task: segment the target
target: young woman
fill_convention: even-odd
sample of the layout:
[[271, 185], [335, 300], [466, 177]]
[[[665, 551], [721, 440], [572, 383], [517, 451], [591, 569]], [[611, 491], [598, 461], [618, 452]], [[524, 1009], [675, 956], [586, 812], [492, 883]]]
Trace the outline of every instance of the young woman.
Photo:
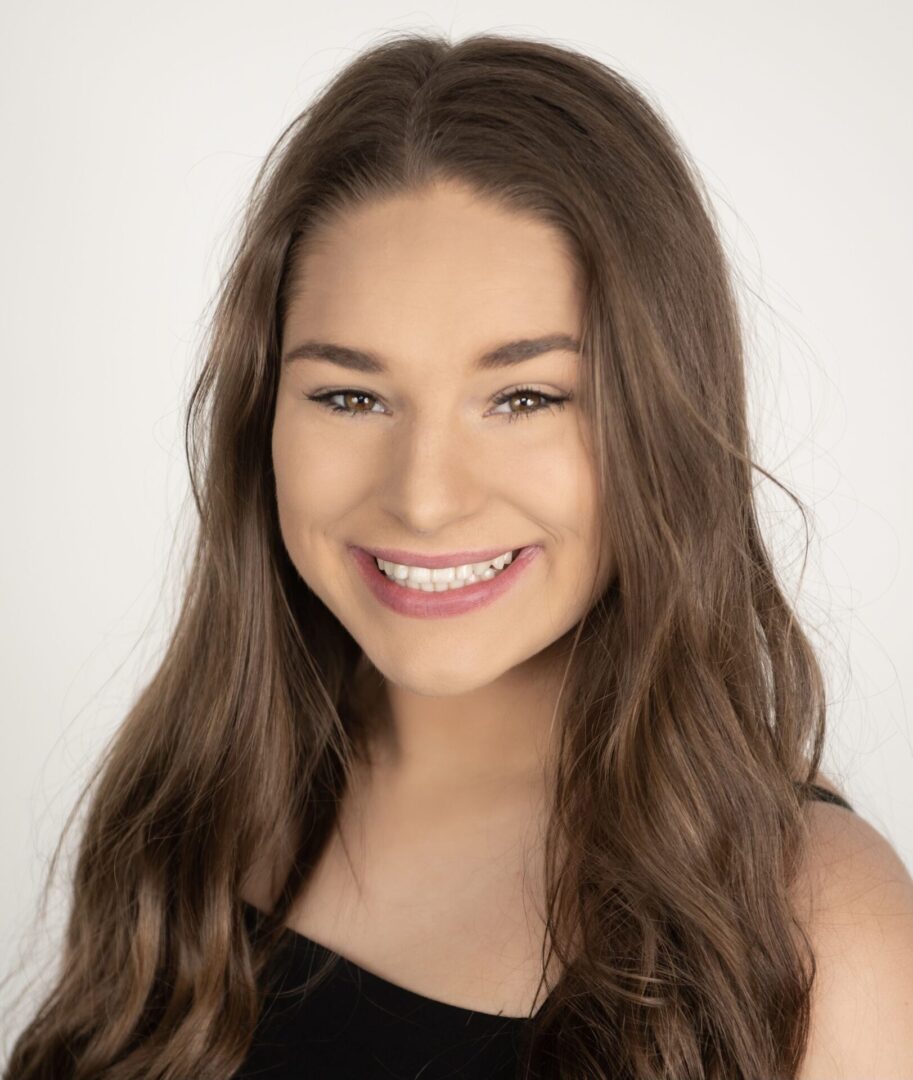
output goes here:
[[739, 315], [725, 258], [697, 175], [660, 116], [626, 80], [588, 57], [545, 43], [478, 35], [460, 43], [407, 34], [361, 54], [281, 137], [262, 170], [216, 308], [206, 362], [190, 402], [188, 444], [200, 525], [183, 607], [161, 667], [133, 706], [93, 782], [59, 982], [12, 1050], [10, 1080], [273, 1077], [537, 1077], [715, 1080], [913, 1075], [912, 1021], [913, 883], [891, 846], [819, 774], [825, 727], [824, 685], [817, 661], [780, 587], [756, 517], [749, 438]]

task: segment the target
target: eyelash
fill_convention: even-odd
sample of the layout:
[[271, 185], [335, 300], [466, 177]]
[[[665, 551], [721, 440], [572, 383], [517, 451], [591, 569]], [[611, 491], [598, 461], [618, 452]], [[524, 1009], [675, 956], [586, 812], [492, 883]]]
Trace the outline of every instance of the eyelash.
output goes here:
[[[552, 395], [527, 387], [521, 387], [498, 395], [494, 400], [494, 404], [498, 406], [515, 397], [529, 395], [543, 399], [545, 404], [533, 410], [505, 414], [510, 422], [525, 417], [531, 417], [540, 413], [563, 409], [571, 395], [561, 397]], [[373, 414], [369, 412], [358, 412], [339, 405], [329, 403], [328, 399], [341, 395], [352, 394], [376, 399], [373, 394], [349, 388], [305, 396], [333, 412], [340, 413], [352, 418], [366, 417]]]

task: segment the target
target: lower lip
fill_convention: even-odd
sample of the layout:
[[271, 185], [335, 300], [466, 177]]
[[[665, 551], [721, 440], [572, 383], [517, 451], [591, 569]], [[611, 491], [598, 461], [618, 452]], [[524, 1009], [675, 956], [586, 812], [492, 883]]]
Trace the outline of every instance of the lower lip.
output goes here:
[[425, 591], [395, 584], [379, 569], [373, 556], [358, 547], [351, 548], [354, 557], [367, 584], [376, 598], [391, 609], [403, 615], [420, 618], [445, 617], [459, 615], [486, 606], [505, 594], [519, 579], [542, 550], [539, 545], [523, 548], [507, 567], [492, 579], [464, 586], [458, 589], [436, 592]]

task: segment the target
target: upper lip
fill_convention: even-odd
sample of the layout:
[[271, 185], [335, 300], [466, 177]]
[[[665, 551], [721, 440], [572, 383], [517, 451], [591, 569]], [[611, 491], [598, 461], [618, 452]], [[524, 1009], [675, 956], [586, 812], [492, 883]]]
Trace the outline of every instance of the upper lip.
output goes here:
[[506, 547], [454, 552], [434, 555], [389, 548], [369, 548], [363, 547], [360, 549], [379, 559], [408, 566], [425, 567], [430, 569], [464, 565], [488, 561], [508, 552], [521, 550], [516, 547]]

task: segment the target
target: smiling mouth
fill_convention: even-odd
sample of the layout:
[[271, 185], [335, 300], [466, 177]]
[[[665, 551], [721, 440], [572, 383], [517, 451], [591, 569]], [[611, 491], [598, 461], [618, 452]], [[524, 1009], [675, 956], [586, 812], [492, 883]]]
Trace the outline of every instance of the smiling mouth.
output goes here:
[[482, 582], [490, 581], [504, 572], [525, 548], [519, 548], [492, 559], [484, 559], [475, 563], [466, 563], [433, 568], [418, 566], [409, 566], [373, 557], [373, 561], [379, 572], [400, 588], [419, 590], [426, 592], [442, 592], [455, 591]]
[[[439, 618], [462, 615], [487, 606], [509, 592], [543, 551], [542, 544], [533, 544], [485, 559], [482, 565], [462, 564], [458, 566], [429, 568], [388, 563], [385, 559], [379, 560], [363, 548], [351, 546], [351, 552], [364, 580], [377, 600], [390, 609], [404, 616], [419, 618]], [[501, 567], [493, 566], [492, 562], [501, 562]]]

